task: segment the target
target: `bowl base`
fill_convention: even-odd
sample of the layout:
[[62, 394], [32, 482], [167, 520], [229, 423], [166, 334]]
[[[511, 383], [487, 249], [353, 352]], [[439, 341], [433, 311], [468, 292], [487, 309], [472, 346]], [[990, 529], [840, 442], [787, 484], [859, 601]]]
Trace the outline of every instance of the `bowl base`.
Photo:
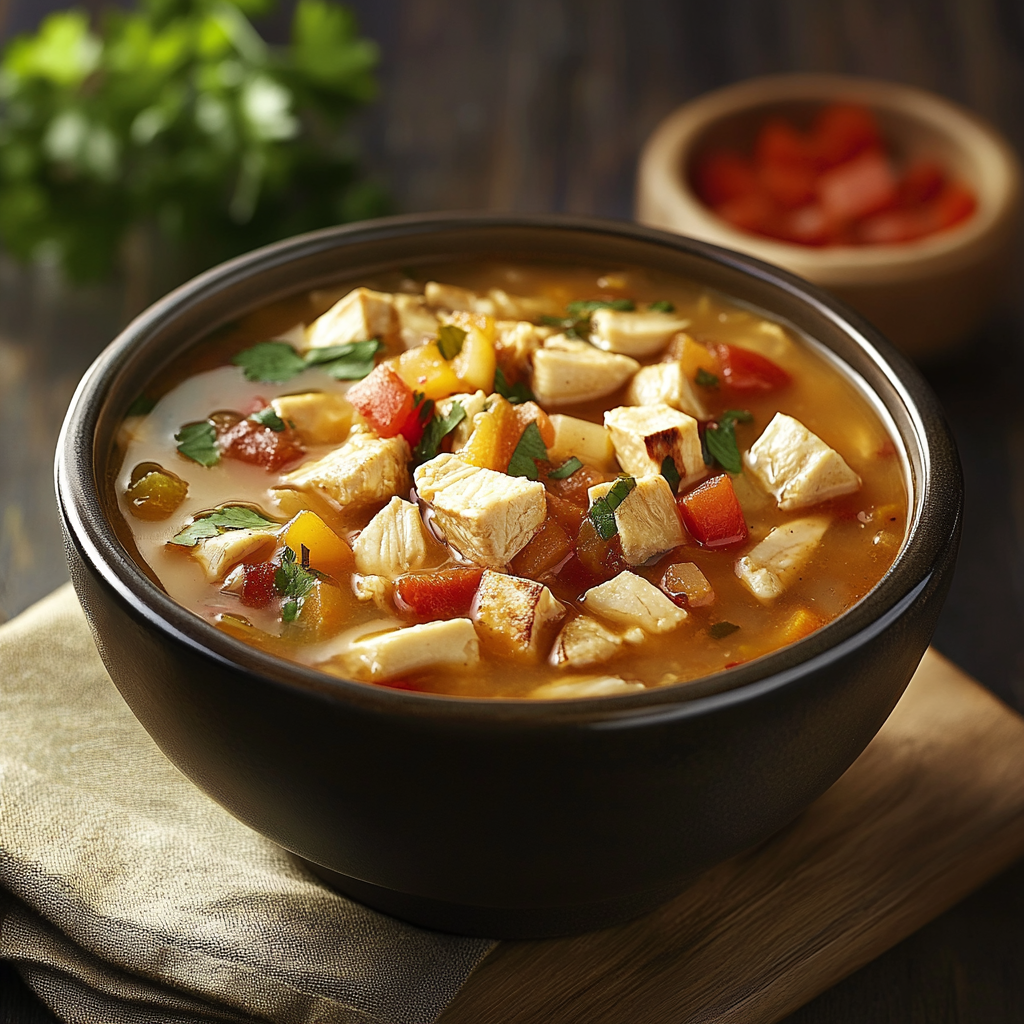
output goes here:
[[420, 927], [463, 935], [496, 939], [537, 939], [576, 934], [608, 927], [625, 922], [655, 909], [678, 893], [682, 886], [678, 883], [670, 887], [594, 903], [548, 907], [495, 907], [453, 903], [401, 892], [350, 877], [302, 858], [295, 857], [308, 869], [333, 888], [371, 908]]

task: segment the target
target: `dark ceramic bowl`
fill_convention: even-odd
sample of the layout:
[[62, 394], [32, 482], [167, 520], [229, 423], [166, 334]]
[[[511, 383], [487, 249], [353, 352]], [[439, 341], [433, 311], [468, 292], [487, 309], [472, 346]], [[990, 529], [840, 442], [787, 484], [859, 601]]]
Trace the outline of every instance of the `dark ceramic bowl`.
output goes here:
[[[305, 860], [334, 885], [371, 906], [432, 928], [498, 937], [537, 936], [603, 927], [651, 908], [677, 891], [689, 876], [764, 839], [790, 821], [838, 778], [869, 742], [898, 701], [929, 641], [953, 569], [960, 525], [962, 482], [956, 450], [936, 401], [921, 377], [876, 331], [833, 299], [785, 272], [714, 246], [628, 224], [547, 217], [446, 215], [392, 219], [329, 230], [281, 242], [216, 268], [182, 287], [140, 316], [93, 364], [72, 401], [57, 452], [56, 483], [72, 576], [106, 666], [129, 706], [168, 757], [200, 788], [251, 827]], [[828, 348], [863, 379], [892, 419], [907, 456], [912, 493], [909, 539], [891, 570], [865, 599], [810, 637], [765, 657], [696, 682], [619, 696], [544, 702], [479, 700], [420, 694], [342, 681], [267, 655], [216, 630], [168, 597], [132, 559], [110, 525], [116, 510], [108, 488], [113, 435], [132, 400], [161, 368], [213, 328], [287, 294], [393, 268], [479, 258], [642, 266], [696, 280], [787, 321]]]

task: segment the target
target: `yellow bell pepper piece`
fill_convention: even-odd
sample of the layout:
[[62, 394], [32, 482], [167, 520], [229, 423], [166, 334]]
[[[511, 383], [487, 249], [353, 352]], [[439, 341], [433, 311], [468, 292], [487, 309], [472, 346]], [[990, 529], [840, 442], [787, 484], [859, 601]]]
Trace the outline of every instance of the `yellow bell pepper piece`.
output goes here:
[[494, 344], [481, 329], [472, 325], [468, 330], [461, 350], [452, 363], [452, 367], [462, 382], [464, 391], [482, 390], [486, 392], [492, 391], [497, 362]]
[[437, 400], [448, 396], [462, 390], [462, 385], [457, 374], [450, 363], [444, 359], [436, 343], [433, 342], [408, 350], [399, 357], [397, 365], [392, 364], [399, 377], [413, 390], [424, 394], [426, 398]]
[[481, 416], [466, 445], [459, 453], [459, 459], [479, 467], [505, 473], [521, 433], [515, 411], [511, 404], [503, 398], [495, 397], [489, 410]]
[[354, 570], [354, 556], [348, 544], [328, 527], [316, 513], [306, 510], [300, 512], [281, 530], [280, 541], [292, 550], [301, 561], [302, 546], [309, 550], [309, 567], [336, 578], [341, 578]]

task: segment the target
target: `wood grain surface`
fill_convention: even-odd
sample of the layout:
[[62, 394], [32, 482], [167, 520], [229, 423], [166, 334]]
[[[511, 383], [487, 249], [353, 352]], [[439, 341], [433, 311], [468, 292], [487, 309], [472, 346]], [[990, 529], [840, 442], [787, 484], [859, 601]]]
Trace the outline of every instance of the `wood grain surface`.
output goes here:
[[[644, 137], [669, 110], [704, 91], [748, 76], [779, 71], [831, 71], [878, 76], [930, 88], [990, 117], [1021, 150], [1024, 133], [1024, 6], [1017, 0], [576, 0], [349, 0], [382, 52], [380, 100], [355, 125], [369, 168], [391, 189], [397, 212], [465, 207], [562, 211], [626, 218], [632, 214], [635, 160]], [[1012, 308], [948, 363], [925, 370], [942, 401], [960, 447], [967, 487], [964, 533], [957, 573], [935, 636], [936, 646], [1012, 706], [1024, 711], [1024, 382], [1022, 287]], [[116, 329], [123, 310], [115, 288], [69, 294], [44, 274], [25, 275], [0, 262], [0, 542], [0, 618], [12, 616], [67, 578], [50, 483], [52, 455], [61, 419], [79, 375]], [[1024, 1019], [1024, 862], [1019, 864], [793, 1014], [787, 1024], [1020, 1024]], [[0, 964], [0, 1023], [52, 1020], [8, 968]], [[68, 0], [0, 0], [0, 37], [31, 29], [48, 10], [68, 6]], [[269, 39], [283, 39], [294, 0], [284, 0], [262, 26]], [[98, 12], [103, 0], [84, 5]]]
[[926, 923], [1024, 853], [1024, 720], [937, 653], [929, 652], [895, 711], [870, 746], [836, 784], [792, 825], [757, 849], [711, 870], [663, 909], [627, 925], [574, 938], [500, 944], [471, 977], [438, 1024], [650, 1024], [697, 1022], [720, 1024], [766, 1024], [780, 1020]]

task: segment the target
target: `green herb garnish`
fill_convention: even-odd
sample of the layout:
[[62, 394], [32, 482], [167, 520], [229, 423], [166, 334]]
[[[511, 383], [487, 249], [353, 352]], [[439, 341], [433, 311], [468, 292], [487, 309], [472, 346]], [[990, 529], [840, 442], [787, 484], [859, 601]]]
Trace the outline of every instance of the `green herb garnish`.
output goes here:
[[278, 528], [280, 524], [245, 506], [227, 506], [204, 515], [197, 519], [171, 539], [169, 543], [185, 547], [193, 547], [201, 540], [216, 536], [220, 533], [230, 530], [244, 529], [269, 530]]
[[439, 327], [437, 341], [440, 352], [445, 359], [450, 361], [461, 352], [467, 333], [464, 329], [452, 324], [446, 324]]
[[289, 547], [285, 548], [281, 556], [281, 564], [275, 572], [274, 589], [281, 596], [285, 598], [282, 608], [282, 620], [287, 623], [294, 622], [298, 616], [306, 597], [317, 581], [322, 575], [308, 568], [308, 550], [303, 547], [302, 562], [298, 560], [294, 551]]
[[694, 378], [696, 385], [706, 388], [717, 388], [719, 383], [718, 376], [709, 372], [702, 367], [699, 367]]
[[577, 471], [582, 468], [584, 464], [577, 457], [572, 456], [560, 466], [552, 470], [547, 474], [549, 479], [563, 480], [569, 477]]
[[306, 369], [316, 367], [339, 380], [358, 380], [368, 375], [374, 367], [374, 357], [384, 346], [377, 338], [340, 345], [312, 349], [300, 356], [290, 344], [278, 341], [261, 342], [236, 354], [231, 361], [242, 368], [247, 381], [284, 384]]
[[635, 311], [635, 302], [630, 299], [623, 298], [608, 300], [579, 300], [568, 303], [566, 309], [568, 317], [575, 319], [585, 316], [589, 317], [594, 311], [601, 309], [611, 309], [616, 311], [627, 312]]
[[125, 415], [128, 416], [140, 416], [147, 415], [152, 411], [156, 404], [155, 400], [144, 395], [140, 395], [130, 405]]
[[525, 382], [521, 381], [513, 385], [509, 384], [500, 366], [496, 367], [493, 387], [495, 393], [503, 397], [512, 404], [519, 404], [535, 400], [535, 396]]
[[511, 457], [507, 471], [508, 475], [526, 477], [532, 480], [540, 479], [536, 461], [547, 461], [548, 453], [536, 421], [532, 420], [528, 423], [521, 436]]
[[672, 456], [666, 456], [663, 460], [661, 464], [660, 472], [669, 485], [673, 493], [677, 491], [681, 478], [674, 460]]
[[[466, 416], [465, 407], [458, 401], [454, 401], [450, 410], [446, 416], [440, 417], [434, 414], [427, 424], [421, 439], [413, 452], [414, 458], [417, 463], [423, 462], [435, 457], [438, 453], [441, 442]], [[433, 401], [428, 401], [430, 412], [433, 413]]]
[[674, 304], [667, 300], [658, 300], [648, 305], [648, 310], [652, 312], [672, 313], [675, 312], [675, 308]]
[[252, 414], [249, 419], [276, 432], [281, 432], [285, 430], [286, 426], [285, 422], [281, 419], [271, 405], [266, 407]]
[[739, 626], [727, 621], [723, 621], [712, 624], [707, 630], [708, 634], [714, 639], [722, 639], [739, 630]]
[[620, 475], [606, 495], [595, 500], [588, 512], [590, 518], [599, 536], [604, 540], [610, 540], [618, 531], [618, 527], [615, 517], [615, 510], [619, 507], [636, 485], [636, 480], [632, 476]]
[[742, 473], [742, 462], [735, 434], [735, 423], [740, 422], [748, 423], [753, 420], [752, 414], [745, 410], [728, 410], [718, 418], [716, 422], [709, 424], [705, 433], [705, 441], [709, 455], [730, 473]]
[[216, 431], [212, 423], [207, 420], [184, 425], [175, 435], [178, 451], [184, 456], [206, 467], [211, 467], [220, 461], [220, 451], [216, 442]]

